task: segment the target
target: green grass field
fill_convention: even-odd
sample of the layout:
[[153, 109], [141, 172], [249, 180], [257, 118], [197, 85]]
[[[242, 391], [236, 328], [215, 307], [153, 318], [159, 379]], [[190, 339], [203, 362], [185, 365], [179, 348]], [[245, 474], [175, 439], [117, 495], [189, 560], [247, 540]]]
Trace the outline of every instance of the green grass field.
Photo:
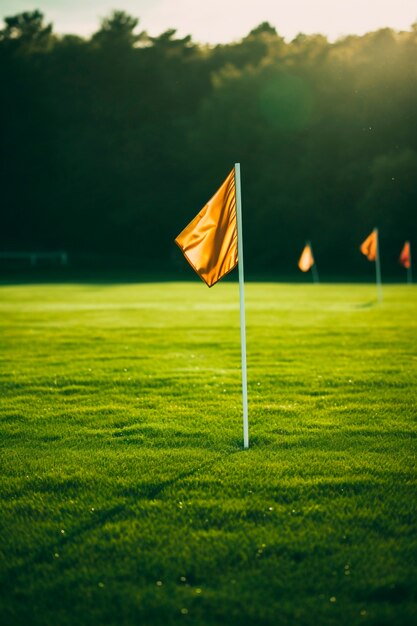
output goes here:
[[295, 285], [248, 283], [246, 289], [250, 449], [242, 451], [238, 284], [227, 282], [209, 290], [197, 279], [192, 283], [0, 286], [1, 412], [0, 620], [3, 626], [82, 626], [86, 625], [323, 626], [406, 626], [417, 621], [416, 445], [417, 389], [417, 287], [385, 286], [383, 304], [376, 304], [374, 285]]

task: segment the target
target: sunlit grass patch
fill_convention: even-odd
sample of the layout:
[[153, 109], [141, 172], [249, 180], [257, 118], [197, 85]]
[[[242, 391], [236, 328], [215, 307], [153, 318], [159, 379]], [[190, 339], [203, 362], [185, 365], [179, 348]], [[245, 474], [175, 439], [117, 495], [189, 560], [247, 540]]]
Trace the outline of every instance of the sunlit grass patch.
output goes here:
[[412, 624], [416, 618], [416, 455], [417, 293], [414, 287], [386, 286], [382, 305], [376, 304], [373, 285], [313, 285], [247, 284], [247, 314], [250, 450], [242, 451], [238, 285], [226, 282], [209, 291], [199, 282], [187, 284], [10, 286], [1, 288], [1, 481], [0, 554], [2, 588], [1, 611], [4, 624], [175, 624], [185, 622], [204, 625], [279, 624]]

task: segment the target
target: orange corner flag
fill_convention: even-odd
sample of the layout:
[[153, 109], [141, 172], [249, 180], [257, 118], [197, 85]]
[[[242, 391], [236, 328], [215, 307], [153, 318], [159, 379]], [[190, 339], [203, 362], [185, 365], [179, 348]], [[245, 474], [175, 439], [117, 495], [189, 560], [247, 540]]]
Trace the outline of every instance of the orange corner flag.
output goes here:
[[304, 248], [300, 258], [298, 262], [298, 266], [301, 271], [305, 272], [309, 271], [314, 264], [314, 259], [311, 247], [308, 243]]
[[360, 251], [366, 256], [369, 261], [376, 261], [377, 255], [378, 238], [376, 229], [374, 229], [371, 234], [367, 237], [360, 247]]
[[399, 259], [399, 261], [403, 267], [409, 269], [411, 266], [411, 255], [410, 242], [406, 241], [401, 252]]
[[238, 261], [237, 226], [236, 215], [236, 200], [235, 169], [233, 169], [221, 186], [198, 214], [177, 237], [175, 241], [182, 251], [187, 260], [197, 273], [206, 283], [210, 287], [235, 268]]

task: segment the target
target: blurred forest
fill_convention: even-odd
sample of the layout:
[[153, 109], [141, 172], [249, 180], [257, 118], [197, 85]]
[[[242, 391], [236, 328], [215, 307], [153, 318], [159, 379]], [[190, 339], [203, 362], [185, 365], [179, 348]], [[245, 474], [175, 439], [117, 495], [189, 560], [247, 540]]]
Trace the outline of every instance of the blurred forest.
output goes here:
[[237, 162], [241, 163], [246, 271], [280, 277], [296, 275], [298, 258], [307, 238], [311, 241], [322, 277], [366, 275], [373, 279], [373, 266], [359, 253], [359, 245], [375, 225], [380, 229], [382, 272], [392, 276], [402, 276], [397, 257], [406, 238], [416, 250], [417, 178], [417, 23], [404, 33], [387, 29], [330, 42], [322, 35], [300, 35], [287, 43], [269, 23], [261, 23], [239, 42], [211, 47], [196, 44], [190, 36], [178, 38], [173, 28], [153, 38], [138, 28], [139, 20], [121, 11], [113, 11], [88, 40], [73, 35], [57, 36], [39, 10], [5, 18], [0, 37], [1, 122], [1, 204], [0, 251], [43, 250], [66, 250], [75, 263], [94, 263], [175, 272], [186, 265], [172, 240], [204, 205]]

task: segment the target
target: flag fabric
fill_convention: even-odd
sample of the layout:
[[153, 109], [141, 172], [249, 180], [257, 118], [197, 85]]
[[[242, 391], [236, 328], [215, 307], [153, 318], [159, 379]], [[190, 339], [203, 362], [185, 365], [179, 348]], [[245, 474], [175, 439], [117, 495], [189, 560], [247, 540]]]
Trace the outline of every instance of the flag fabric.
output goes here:
[[403, 267], [409, 269], [411, 266], [411, 252], [410, 245], [409, 241], [406, 241], [401, 252], [399, 259], [399, 261]]
[[236, 214], [236, 194], [235, 171], [234, 167], [221, 186], [198, 214], [177, 237], [175, 241], [182, 251], [186, 259], [197, 273], [206, 283], [210, 287], [235, 268], [238, 261], [237, 223]]
[[360, 251], [366, 256], [368, 260], [372, 261], [376, 261], [377, 255], [377, 248], [378, 244], [377, 235], [377, 231], [373, 230], [371, 234], [367, 237], [360, 247]]
[[301, 271], [305, 272], [309, 271], [314, 264], [314, 259], [311, 247], [308, 243], [304, 248], [302, 253], [298, 262], [298, 266]]

